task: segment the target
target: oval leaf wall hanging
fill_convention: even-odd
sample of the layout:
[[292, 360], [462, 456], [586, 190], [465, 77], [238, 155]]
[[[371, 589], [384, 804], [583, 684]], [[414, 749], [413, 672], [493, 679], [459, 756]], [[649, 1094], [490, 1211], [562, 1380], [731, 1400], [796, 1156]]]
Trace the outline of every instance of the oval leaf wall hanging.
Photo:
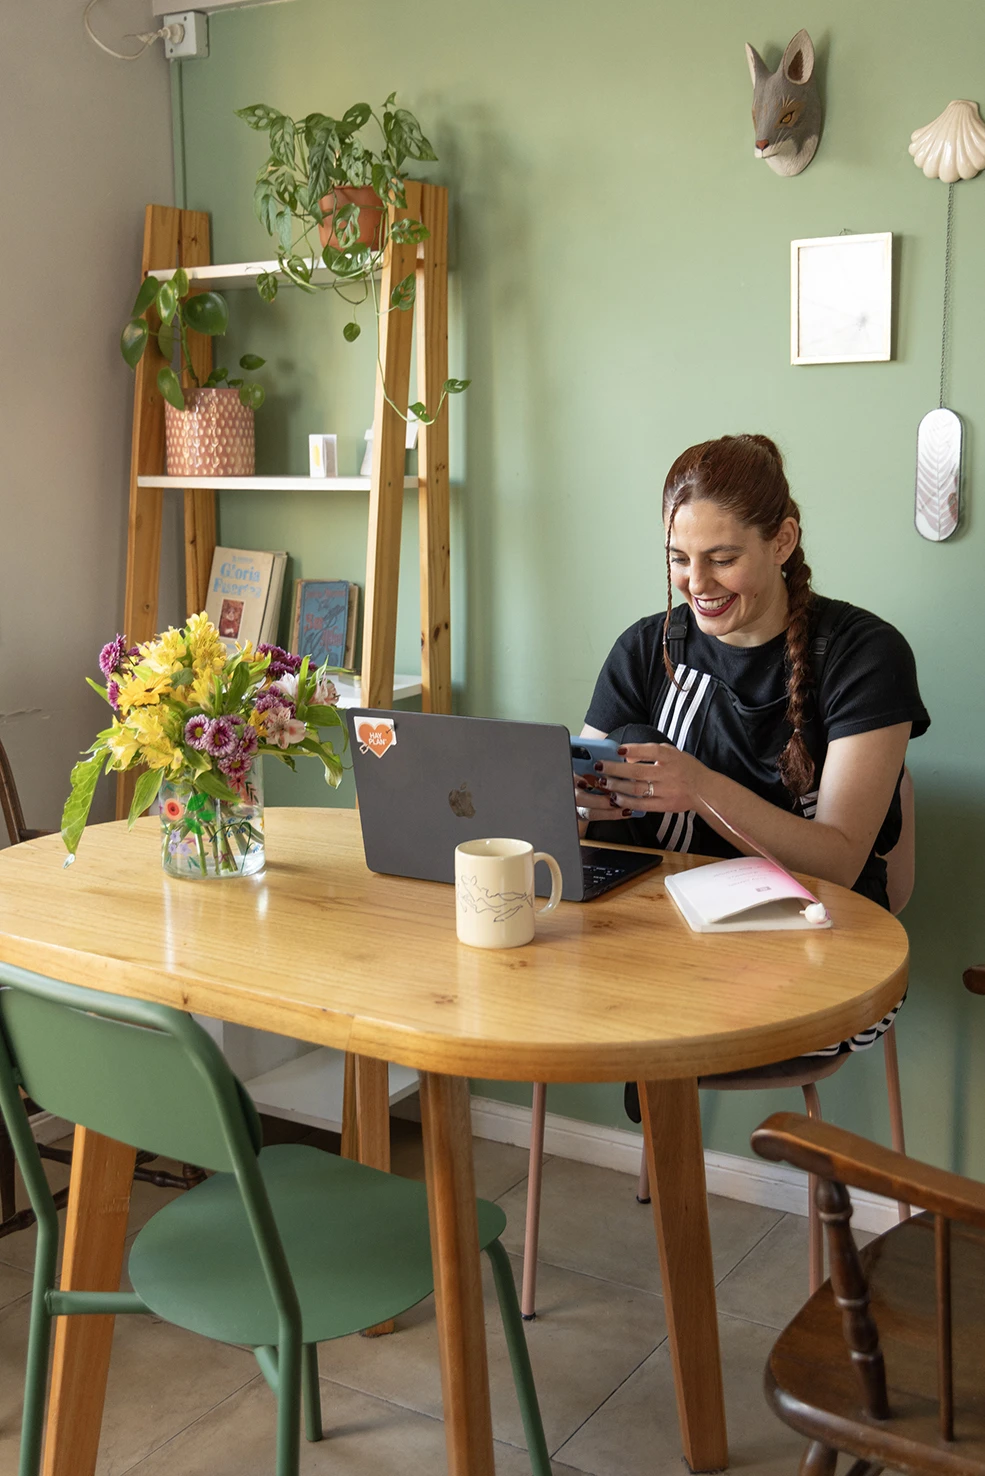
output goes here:
[[953, 534], [958, 524], [962, 441], [962, 426], [959, 417], [951, 409], [939, 408], [924, 415], [918, 428], [915, 503], [915, 522], [917, 530], [925, 539], [942, 542]]

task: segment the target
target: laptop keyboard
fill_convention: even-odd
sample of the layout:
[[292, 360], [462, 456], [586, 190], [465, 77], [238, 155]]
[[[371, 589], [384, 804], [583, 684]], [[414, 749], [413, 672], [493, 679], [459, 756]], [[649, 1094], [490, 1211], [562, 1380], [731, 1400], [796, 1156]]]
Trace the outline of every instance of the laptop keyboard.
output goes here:
[[[595, 851], [596, 859], [583, 861], [584, 900], [592, 899], [633, 876], [659, 865], [660, 858], [647, 855], [628, 856], [625, 852]], [[611, 860], [601, 858], [611, 856]]]

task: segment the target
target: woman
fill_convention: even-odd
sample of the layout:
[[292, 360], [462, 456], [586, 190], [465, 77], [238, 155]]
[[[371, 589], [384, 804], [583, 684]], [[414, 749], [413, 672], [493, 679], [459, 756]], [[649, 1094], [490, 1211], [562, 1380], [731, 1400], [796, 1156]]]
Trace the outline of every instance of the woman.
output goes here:
[[[919, 695], [911, 648], [893, 627], [864, 610], [815, 595], [801, 542], [800, 511], [791, 496], [779, 450], [765, 435], [725, 436], [687, 449], [672, 465], [663, 494], [668, 601], [666, 614], [645, 617], [619, 637], [598, 678], [582, 735], [618, 738], [626, 763], [602, 763], [595, 784], [581, 779], [577, 798], [583, 820], [619, 822], [592, 836], [714, 856], [734, 856], [744, 849], [722, 820], [731, 821], [789, 867], [851, 887], [887, 907], [885, 856], [900, 838], [899, 790], [908, 739], [925, 733], [930, 721]], [[870, 1045], [893, 1016], [831, 1051]], [[675, 589], [685, 602], [673, 608]]]

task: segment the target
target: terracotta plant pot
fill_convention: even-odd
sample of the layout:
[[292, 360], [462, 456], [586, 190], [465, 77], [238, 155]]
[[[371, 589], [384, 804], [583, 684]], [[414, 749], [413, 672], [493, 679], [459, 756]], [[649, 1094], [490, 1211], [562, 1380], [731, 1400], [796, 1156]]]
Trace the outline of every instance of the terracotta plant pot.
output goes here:
[[370, 186], [356, 187], [338, 186], [335, 190], [322, 198], [319, 203], [326, 218], [319, 226], [319, 235], [322, 246], [331, 245], [337, 249], [341, 249], [332, 227], [332, 216], [345, 205], [356, 204], [360, 210], [358, 223], [359, 232], [355, 241], [349, 243], [350, 247], [357, 244], [370, 245], [375, 251], [380, 248], [384, 232], [384, 206], [379, 196]]
[[255, 469], [254, 410], [241, 403], [237, 389], [217, 387], [184, 390], [186, 409], [181, 412], [165, 401], [166, 464], [168, 476], [252, 476]]

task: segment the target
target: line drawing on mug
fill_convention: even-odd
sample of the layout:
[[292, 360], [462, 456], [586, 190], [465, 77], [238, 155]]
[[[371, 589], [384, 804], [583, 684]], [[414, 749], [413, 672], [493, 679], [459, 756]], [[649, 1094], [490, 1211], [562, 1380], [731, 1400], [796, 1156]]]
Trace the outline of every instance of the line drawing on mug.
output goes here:
[[494, 912], [493, 923], [504, 922], [522, 910], [524, 906], [533, 906], [533, 895], [525, 892], [511, 892], [491, 893], [485, 888], [478, 885], [476, 875], [470, 877], [459, 877], [457, 892], [459, 904], [466, 909], [471, 908], [478, 915], [487, 912]]

